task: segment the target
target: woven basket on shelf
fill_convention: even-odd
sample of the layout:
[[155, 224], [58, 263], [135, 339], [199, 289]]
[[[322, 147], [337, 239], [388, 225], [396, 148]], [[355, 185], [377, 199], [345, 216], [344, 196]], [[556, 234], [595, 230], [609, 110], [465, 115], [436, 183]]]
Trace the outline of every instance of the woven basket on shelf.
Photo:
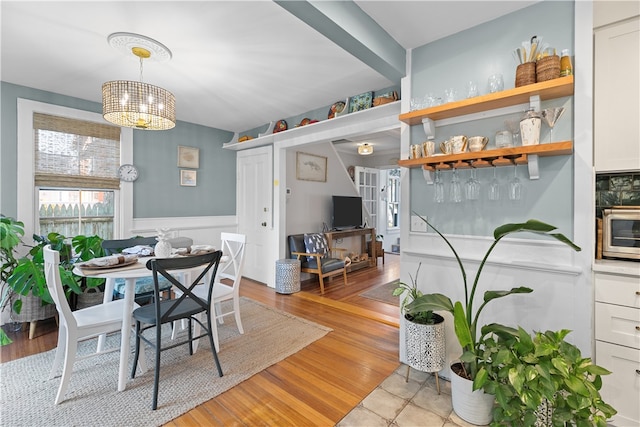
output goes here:
[[536, 62], [528, 62], [518, 65], [516, 70], [515, 87], [518, 87], [536, 83]]
[[537, 82], [541, 82], [558, 78], [560, 77], [560, 59], [558, 55], [553, 55], [544, 57], [538, 60], [536, 64], [536, 76]]

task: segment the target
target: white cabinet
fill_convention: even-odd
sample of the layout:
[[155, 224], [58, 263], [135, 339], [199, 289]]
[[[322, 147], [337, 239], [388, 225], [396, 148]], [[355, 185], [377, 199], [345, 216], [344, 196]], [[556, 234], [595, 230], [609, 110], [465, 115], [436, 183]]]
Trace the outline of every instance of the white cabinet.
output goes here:
[[640, 170], [640, 127], [638, 119], [640, 112], [640, 18], [639, 17], [595, 30], [594, 57], [594, 154], [595, 168], [597, 172]]
[[614, 417], [611, 424], [618, 427], [637, 426], [640, 422], [640, 370], [640, 350], [616, 345], [604, 342], [596, 341], [597, 364], [610, 370], [612, 374], [603, 377], [603, 385], [601, 392], [602, 399], [615, 408], [618, 412]]
[[612, 372], [612, 374], [604, 376], [601, 392], [603, 400], [613, 406], [618, 412], [612, 420], [612, 425], [619, 426], [640, 425], [640, 354], [640, 277], [635, 275], [621, 275], [595, 272], [595, 317], [596, 363]]

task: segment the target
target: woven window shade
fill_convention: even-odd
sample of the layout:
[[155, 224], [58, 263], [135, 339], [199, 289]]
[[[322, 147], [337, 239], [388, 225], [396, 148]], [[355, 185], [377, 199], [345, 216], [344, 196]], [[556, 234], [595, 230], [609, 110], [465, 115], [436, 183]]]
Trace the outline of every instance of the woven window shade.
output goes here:
[[117, 173], [120, 162], [120, 128], [115, 126], [49, 115], [34, 113], [35, 163], [35, 182], [36, 186], [55, 187], [109, 189], [118, 189], [120, 184]]

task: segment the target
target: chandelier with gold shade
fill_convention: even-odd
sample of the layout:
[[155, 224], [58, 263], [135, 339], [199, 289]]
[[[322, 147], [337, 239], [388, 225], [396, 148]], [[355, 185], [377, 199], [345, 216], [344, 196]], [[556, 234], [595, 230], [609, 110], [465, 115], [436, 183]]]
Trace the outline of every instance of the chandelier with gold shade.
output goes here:
[[141, 35], [129, 33], [113, 33], [108, 37], [108, 41], [111, 46], [128, 54], [132, 54], [139, 58], [140, 70], [140, 81], [117, 80], [105, 82], [102, 86], [103, 116], [106, 120], [116, 125], [144, 130], [167, 130], [175, 127], [175, 98], [173, 94], [165, 89], [143, 82], [143, 61], [165, 61], [171, 59], [171, 53], [169, 49], [157, 41]]

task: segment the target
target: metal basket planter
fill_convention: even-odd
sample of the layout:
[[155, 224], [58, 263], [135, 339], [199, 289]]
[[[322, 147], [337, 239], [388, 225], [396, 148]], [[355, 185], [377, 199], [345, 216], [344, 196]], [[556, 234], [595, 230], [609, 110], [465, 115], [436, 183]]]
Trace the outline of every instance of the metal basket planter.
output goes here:
[[444, 368], [446, 351], [445, 344], [445, 337], [444, 318], [434, 313], [437, 323], [428, 325], [415, 323], [405, 318], [405, 340], [407, 355], [407, 364], [414, 369], [424, 372], [438, 372]]

